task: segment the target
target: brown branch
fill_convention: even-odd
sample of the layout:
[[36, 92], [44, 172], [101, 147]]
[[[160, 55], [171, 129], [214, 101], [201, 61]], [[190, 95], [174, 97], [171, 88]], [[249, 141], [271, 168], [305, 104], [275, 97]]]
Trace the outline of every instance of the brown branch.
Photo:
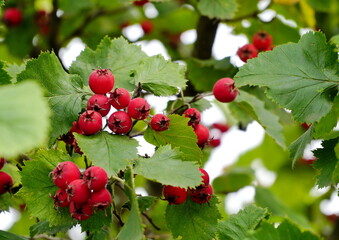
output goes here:
[[205, 92], [203, 93], [199, 93], [194, 96], [189, 102], [185, 103], [184, 103], [180, 106], [172, 110], [171, 111], [169, 114], [177, 113], [180, 110], [186, 106], [188, 106], [193, 103], [198, 101], [203, 98], [207, 96], [211, 96], [212, 94], [212, 92]]
[[151, 216], [150, 218], [146, 213], [142, 213], [142, 214], [148, 221], [156, 230], [162, 230], [157, 226], [156, 226], [152, 219], [151, 220]]

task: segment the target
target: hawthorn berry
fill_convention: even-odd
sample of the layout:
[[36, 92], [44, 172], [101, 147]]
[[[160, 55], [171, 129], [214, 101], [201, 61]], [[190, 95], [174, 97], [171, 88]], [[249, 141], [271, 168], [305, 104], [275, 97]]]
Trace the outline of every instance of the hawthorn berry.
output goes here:
[[48, 35], [50, 31], [50, 25], [49, 27], [51, 20], [51, 14], [44, 10], [40, 10], [35, 13], [35, 22], [36, 26], [39, 28], [41, 34], [44, 35]]
[[132, 3], [136, 6], [142, 6], [149, 2], [148, 0], [137, 0]]
[[69, 211], [71, 215], [71, 217], [79, 221], [82, 221], [88, 219], [93, 213], [93, 208], [88, 202], [81, 204], [73, 202], [71, 202], [70, 205]]
[[129, 104], [130, 103], [131, 97], [129, 93], [126, 89], [122, 88], [116, 88], [114, 91], [109, 93], [110, 98], [110, 102], [113, 107], [117, 109], [122, 109], [126, 108]]
[[100, 131], [102, 127], [102, 118], [101, 114], [93, 110], [86, 110], [85, 112], [81, 114], [78, 120], [78, 123], [81, 130], [87, 135], [91, 135], [96, 133]]
[[170, 124], [170, 120], [166, 115], [162, 114], [157, 114], [153, 116], [150, 123], [152, 129], [156, 131], [163, 131], [168, 129]]
[[112, 197], [110, 193], [107, 189], [104, 188], [97, 192], [92, 193], [92, 194], [89, 200], [89, 203], [91, 206], [100, 210], [104, 210], [106, 208], [110, 205], [112, 201]]
[[83, 174], [83, 178], [87, 184], [87, 185], [90, 190], [97, 191], [104, 189], [108, 181], [108, 177], [106, 171], [102, 168], [98, 166], [92, 166], [85, 170], [85, 171]]
[[253, 41], [253, 45], [260, 51], [264, 51], [271, 50], [272, 44], [272, 36], [264, 31], [260, 31], [256, 33], [255, 33], [252, 40]]
[[6, 162], [5, 158], [1, 157], [0, 160], [0, 169], [2, 169]]
[[112, 73], [109, 69], [104, 69], [100, 68], [96, 70], [95, 70], [90, 74], [89, 79], [89, 85], [92, 91], [97, 94], [105, 94], [113, 89], [115, 81], [114, 79], [114, 75]]
[[125, 134], [129, 132], [131, 130], [132, 126], [132, 120], [130, 116], [125, 112], [121, 111], [117, 111], [110, 115], [110, 116], [108, 119], [108, 126], [114, 133], [121, 134]]
[[153, 31], [154, 27], [153, 23], [151, 21], [147, 20], [143, 20], [140, 24], [141, 27], [144, 33], [145, 34], [149, 34]]
[[22, 15], [22, 11], [19, 9], [15, 7], [11, 7], [4, 10], [3, 16], [3, 20], [6, 25], [10, 27], [14, 27], [19, 25], [22, 21], [23, 17]]
[[0, 172], [0, 195], [5, 193], [8, 192], [13, 185], [13, 181], [11, 176], [8, 174], [4, 172]]
[[130, 102], [127, 109], [127, 112], [130, 117], [137, 120], [142, 120], [148, 117], [150, 110], [151, 109], [149, 104], [145, 99], [141, 98], [135, 98], [130, 101]]
[[88, 101], [87, 104], [87, 110], [93, 110], [99, 112], [102, 117], [106, 116], [109, 113], [111, 104], [110, 105], [110, 100], [106, 95], [100, 94], [96, 94], [92, 96], [91, 96]]
[[71, 204], [70, 203], [68, 199], [68, 195], [64, 189], [59, 189], [52, 197], [54, 201], [54, 205], [57, 207], [67, 207]]
[[66, 189], [71, 182], [77, 179], [80, 179], [81, 175], [80, 171], [76, 164], [73, 164], [75, 163], [69, 161], [65, 161], [58, 164], [51, 173], [52, 175], [52, 179], [55, 185], [60, 188], [62, 189]]
[[183, 188], [171, 186], [169, 185], [165, 185], [163, 188], [163, 193], [165, 200], [166, 200], [172, 205], [178, 205], [183, 203], [187, 198], [187, 190]]
[[212, 197], [213, 193], [213, 189], [211, 185], [210, 184], [206, 187], [198, 187], [195, 189], [191, 189], [190, 192], [190, 196], [192, 200], [193, 201], [199, 204], [203, 204], [209, 202], [209, 201]]
[[213, 89], [213, 94], [216, 99], [221, 102], [226, 103], [231, 102], [235, 99], [238, 94], [238, 90], [235, 88], [235, 84], [233, 79], [229, 78], [221, 78], [214, 84]]
[[214, 128], [220, 130], [220, 132], [224, 133], [228, 131], [230, 127], [226, 124], [220, 123], [214, 123], [212, 124], [212, 128]]
[[204, 146], [207, 142], [209, 138], [209, 132], [208, 128], [201, 124], [196, 124], [194, 128], [194, 131], [197, 137], [197, 143], [200, 147]]
[[186, 117], [191, 119], [189, 120], [188, 124], [189, 126], [193, 126], [194, 127], [195, 125], [200, 123], [201, 119], [201, 115], [200, 111], [199, 111], [195, 108], [189, 108], [182, 114]]
[[258, 53], [258, 49], [252, 44], [250, 43], [248, 44], [247, 44], [238, 49], [237, 54], [239, 57], [243, 62], [247, 62], [247, 60], [253, 58], [257, 57]]
[[68, 200], [71, 202], [79, 203], [79, 204], [87, 202], [90, 197], [91, 192], [86, 183], [83, 179], [76, 179], [69, 184], [66, 190], [66, 192], [68, 195]]
[[207, 187], [209, 185], [209, 181], [210, 181], [209, 175], [206, 170], [202, 169], [204, 168], [199, 168], [199, 171], [203, 174], [202, 176], [202, 180], [203, 178], [202, 185], [200, 186]]
[[211, 146], [214, 148], [219, 146], [221, 144], [221, 140], [217, 138], [212, 138], [214, 139], [210, 139], [209, 144]]

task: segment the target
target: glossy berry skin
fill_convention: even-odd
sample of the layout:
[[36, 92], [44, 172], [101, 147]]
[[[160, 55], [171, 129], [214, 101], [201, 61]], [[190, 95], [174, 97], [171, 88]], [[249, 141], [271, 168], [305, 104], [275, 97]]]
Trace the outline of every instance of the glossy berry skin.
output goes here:
[[130, 103], [131, 97], [129, 93], [126, 89], [122, 88], [116, 88], [114, 91], [109, 93], [110, 98], [110, 102], [113, 107], [117, 109], [122, 109], [126, 108], [129, 104]]
[[137, 0], [132, 3], [136, 6], [142, 6], [149, 2], [148, 0]]
[[247, 62], [248, 59], [254, 58], [258, 56], [258, 50], [253, 44], [249, 43], [250, 44], [247, 44], [238, 49], [237, 54], [239, 57], [243, 62]]
[[151, 128], [156, 131], [163, 131], [168, 129], [170, 124], [170, 120], [166, 115], [162, 114], [157, 114], [153, 116], [150, 123]]
[[207, 187], [209, 184], [209, 180], [210, 182], [209, 174], [206, 172], [207, 171], [201, 168], [199, 168], [199, 171], [203, 174], [202, 176], [202, 180], [203, 178], [202, 185], [200, 186]]
[[83, 178], [87, 184], [88, 188], [91, 190], [95, 191], [99, 191], [102, 189], [104, 189], [108, 181], [108, 176], [105, 170], [102, 168], [98, 166], [92, 166], [85, 170], [85, 171], [83, 174]]
[[195, 125], [200, 123], [201, 119], [201, 115], [200, 111], [199, 111], [195, 108], [189, 108], [182, 114], [186, 117], [191, 119], [189, 120], [188, 125], [191, 126], [195, 126]]
[[93, 110], [99, 112], [102, 117], [106, 116], [109, 113], [111, 105], [110, 103], [110, 99], [105, 95], [101, 94], [96, 94], [92, 96], [91, 96], [88, 101], [87, 104], [87, 110]]
[[67, 207], [71, 204], [70, 203], [68, 199], [68, 195], [64, 189], [61, 189], [57, 190], [57, 191], [53, 197], [52, 195], [52, 197], [54, 201], [54, 205], [57, 207]]
[[0, 169], [2, 169], [6, 162], [5, 158], [1, 157], [3, 158], [0, 158]]
[[214, 128], [220, 130], [220, 132], [224, 133], [228, 131], [230, 127], [226, 124], [220, 123], [214, 123], [212, 124], [212, 128]]
[[87, 184], [86, 183], [83, 179], [78, 179], [73, 181], [67, 186], [66, 192], [68, 195], [68, 199], [70, 202], [74, 202], [80, 204], [87, 202], [90, 197], [90, 189], [89, 189]]
[[190, 191], [190, 196], [192, 200], [193, 201], [199, 204], [203, 204], [209, 202], [212, 197], [213, 193], [213, 190], [211, 185], [206, 186], [208, 187], [197, 187], [197, 188]]
[[90, 74], [89, 79], [89, 85], [92, 91], [97, 94], [105, 94], [113, 89], [115, 81], [114, 79], [114, 75], [112, 73], [109, 69], [100, 69], [102, 68], [95, 70]]
[[75, 163], [68, 161], [64, 161], [66, 162], [59, 163], [54, 169], [51, 173], [52, 175], [52, 179], [55, 185], [60, 188], [62, 189], [66, 189], [71, 182], [77, 179], [80, 179], [81, 175], [80, 171], [76, 164], [73, 164]]
[[197, 143], [200, 147], [204, 146], [207, 142], [209, 138], [209, 132], [208, 128], [201, 124], [197, 124], [194, 128], [194, 131], [197, 137]]
[[132, 126], [132, 120], [130, 116], [125, 112], [121, 111], [117, 111], [117, 112], [112, 113], [108, 120], [108, 126], [114, 133], [121, 134], [125, 134], [129, 132], [131, 130]]
[[71, 202], [70, 205], [69, 211], [71, 215], [71, 217], [79, 221], [82, 221], [87, 219], [90, 218], [93, 213], [93, 209], [91, 205], [88, 203], [78, 204], [74, 202]]
[[171, 186], [169, 185], [165, 185], [163, 188], [163, 193], [165, 200], [166, 200], [172, 205], [178, 205], [183, 203], [187, 198], [187, 193], [186, 189], [178, 187]]
[[96, 133], [100, 131], [102, 127], [102, 118], [101, 114], [93, 110], [86, 110], [85, 112], [81, 114], [78, 120], [78, 123], [80, 128], [84, 133], [86, 135], [91, 135]]
[[252, 40], [253, 41], [253, 45], [260, 51], [264, 51], [271, 50], [272, 44], [272, 39], [271, 35], [263, 31], [258, 31], [260, 32], [255, 33]]
[[8, 174], [4, 172], [0, 172], [0, 195], [6, 193], [7, 191], [8, 193], [10, 189], [13, 185], [13, 182], [12, 177]]
[[128, 115], [132, 118], [138, 120], [142, 120], [148, 117], [148, 116], [150, 112], [150, 106], [146, 100], [142, 98], [135, 98], [130, 101], [130, 102], [127, 109]]
[[96, 208], [102, 210], [106, 208], [111, 204], [112, 200], [112, 198], [110, 192], [106, 189], [104, 188], [97, 192], [92, 193], [92, 194], [89, 200], [89, 204], [94, 208]]
[[219, 101], [225, 103], [231, 102], [235, 99], [238, 94], [238, 90], [235, 88], [235, 84], [233, 79], [229, 78], [221, 78], [223, 79], [219, 79], [214, 85], [212, 91], [215, 98]]
[[142, 29], [146, 35], [151, 33], [153, 31], [154, 27], [153, 23], [152, 22], [148, 20], [145, 20], [141, 22], [140, 25]]
[[20, 9], [13, 7], [12, 8], [8, 8], [4, 10], [3, 16], [3, 20], [6, 25], [10, 27], [14, 27], [19, 25], [22, 21], [23, 17], [22, 15], [22, 11]]

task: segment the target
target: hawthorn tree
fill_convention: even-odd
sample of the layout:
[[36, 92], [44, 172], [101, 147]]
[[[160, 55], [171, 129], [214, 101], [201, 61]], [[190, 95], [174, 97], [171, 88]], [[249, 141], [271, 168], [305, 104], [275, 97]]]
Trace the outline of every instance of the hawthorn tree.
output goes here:
[[[339, 239], [339, 217], [326, 215], [320, 211], [320, 203], [337, 191], [339, 147], [338, 140], [338, 87], [339, 3], [335, 0], [280, 0], [264, 1], [242, 0], [147, 0], [131, 1], [85, 0], [79, 1], [57, 0], [0, 0], [2, 15], [0, 57], [0, 211], [9, 211], [10, 207], [21, 211], [21, 217], [9, 231], [0, 231], [0, 239], [69, 239], [66, 231], [79, 223], [87, 239], [190, 239], [194, 240], [225, 239], [253, 240], [266, 239]], [[220, 140], [209, 136], [209, 129], [217, 129], [225, 135], [230, 127], [244, 130], [254, 120], [265, 129], [264, 139], [260, 145], [241, 155], [237, 161], [211, 182], [203, 168], [214, 148], [220, 144]], [[239, 68], [231, 62], [231, 57], [215, 60], [212, 50], [217, 30], [220, 25], [231, 26], [235, 35], [244, 34], [250, 43], [238, 50], [238, 57], [246, 63]], [[136, 41], [157, 39], [163, 44], [172, 59], [167, 61], [161, 55], [149, 56], [124, 35], [125, 28], [138, 23], [144, 34]], [[246, 186], [254, 186], [255, 192], [254, 201], [236, 214], [230, 215], [224, 207], [225, 198]], [[79, 38], [87, 46], [69, 67], [64, 65], [59, 56], [60, 52], [73, 38]], [[202, 112], [211, 107], [213, 102], [223, 113], [227, 122], [205, 126], [200, 123]], [[277, 179], [267, 188], [259, 182], [252, 164], [259, 159], [265, 168], [275, 173]], [[153, 107], [147, 103], [147, 96], [167, 97], [167, 107], [161, 112], [155, 112]], [[138, 154], [140, 136], [156, 148], [152, 156]], [[182, 32], [194, 29], [198, 35], [193, 45], [184, 44], [180, 39]], [[304, 149], [314, 140], [321, 141], [321, 147], [313, 150], [313, 159], [304, 159]], [[314, 189], [328, 188], [324, 194], [309, 194]], [[139, 195], [135, 190], [139, 187], [144, 188], [149, 195]], [[273, 10], [275, 14], [269, 21], [262, 16]], [[150, 17], [150, 9], [157, 14]], [[215, 98], [206, 98], [214, 94]]]

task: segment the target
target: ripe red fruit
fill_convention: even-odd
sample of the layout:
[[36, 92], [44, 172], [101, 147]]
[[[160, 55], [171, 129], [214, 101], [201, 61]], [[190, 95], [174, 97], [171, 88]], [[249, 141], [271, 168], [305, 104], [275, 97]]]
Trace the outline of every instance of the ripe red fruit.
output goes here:
[[87, 219], [93, 214], [93, 210], [92, 206], [88, 203], [79, 204], [71, 201], [69, 211], [72, 217], [73, 218], [79, 221], [82, 221]]
[[212, 198], [213, 192], [212, 186], [210, 184], [206, 187], [197, 187], [196, 189], [190, 190], [190, 196], [192, 200], [193, 201], [199, 204], [207, 203]]
[[62, 189], [66, 189], [71, 182], [77, 179], [80, 179], [81, 175], [80, 171], [76, 164], [73, 164], [75, 163], [69, 161], [65, 161], [65, 162], [60, 163], [56, 166], [52, 172], [51, 171], [53, 181], [55, 185]]
[[151, 124], [151, 128], [156, 131], [163, 131], [168, 129], [170, 124], [170, 120], [166, 115], [162, 114], [157, 114], [153, 116], [150, 123]]
[[125, 134], [129, 132], [131, 130], [132, 126], [132, 120], [130, 116], [125, 112], [121, 111], [116, 111], [118, 112], [115, 112], [109, 117], [108, 122], [108, 126], [114, 133], [121, 134]]
[[96, 94], [92, 96], [91, 96], [88, 101], [87, 104], [87, 110], [93, 110], [99, 112], [102, 117], [106, 116], [109, 113], [111, 104], [110, 105], [110, 100], [106, 95], [100, 94]]
[[137, 0], [132, 3], [136, 6], [142, 6], [149, 2], [148, 0]]
[[207, 171], [201, 168], [199, 168], [199, 170], [203, 175], [202, 177], [203, 181], [201, 186], [206, 187], [209, 185], [209, 180], [210, 182], [209, 174], [206, 172]]
[[95, 70], [90, 74], [89, 79], [89, 85], [92, 91], [97, 94], [105, 94], [113, 89], [114, 83], [114, 76], [110, 70], [108, 69], [104, 69], [98, 68], [100, 69]]
[[213, 89], [213, 94], [216, 99], [221, 102], [225, 103], [232, 102], [236, 97], [238, 93], [238, 91], [235, 87], [235, 84], [233, 79], [229, 78], [221, 78], [214, 84]]
[[92, 194], [89, 200], [89, 204], [93, 207], [102, 210], [106, 208], [111, 204], [112, 200], [112, 198], [110, 192], [106, 189], [104, 188], [97, 192], [92, 193]]
[[4, 10], [3, 19], [4, 23], [8, 26], [13, 27], [18, 26], [22, 21], [22, 13], [20, 9], [13, 7]]
[[13, 185], [13, 181], [11, 176], [8, 174], [4, 172], [0, 172], [0, 194], [4, 194], [4, 193], [8, 192]]
[[108, 181], [108, 177], [106, 171], [102, 168], [98, 166], [92, 166], [85, 170], [85, 171], [83, 174], [83, 178], [87, 184], [87, 185], [90, 190], [97, 191], [104, 189]]
[[114, 91], [109, 93], [110, 95], [110, 102], [113, 107], [117, 109], [123, 109], [127, 107], [129, 105], [131, 98], [129, 93], [126, 89], [122, 88], [116, 88]]
[[271, 50], [272, 44], [272, 39], [271, 35], [263, 31], [258, 31], [260, 32], [255, 33], [252, 40], [253, 41], [253, 45], [260, 51], [264, 51]]
[[153, 23], [151, 21], [147, 20], [143, 20], [140, 24], [141, 27], [144, 32], [144, 34], [149, 34], [153, 31], [154, 27]]
[[205, 126], [201, 124], [197, 124], [194, 128], [194, 131], [197, 137], [197, 144], [200, 146], [204, 146], [207, 142], [209, 138], [209, 131]]
[[146, 100], [142, 98], [135, 98], [131, 100], [128, 106], [127, 111], [129, 116], [134, 119], [141, 120], [146, 119], [150, 112], [150, 106]]
[[178, 187], [171, 186], [169, 185], [165, 185], [163, 188], [163, 193], [165, 200], [166, 200], [170, 203], [168, 204], [174, 205], [172, 204], [178, 205], [182, 203], [186, 200], [187, 196], [187, 192], [186, 189]]
[[54, 205], [57, 207], [67, 207], [71, 204], [70, 203], [68, 199], [68, 195], [64, 189], [61, 189], [57, 190], [57, 191], [53, 197], [52, 195], [52, 197], [54, 201]]
[[312, 123], [308, 124], [305, 122], [300, 125], [306, 130], [308, 130], [311, 125], [311, 124]]
[[186, 117], [191, 119], [189, 120], [188, 124], [189, 126], [193, 126], [194, 127], [195, 125], [200, 123], [201, 119], [201, 113], [195, 108], [189, 108], [182, 114]]
[[219, 146], [221, 144], [221, 140], [220, 139], [212, 138], [214, 139], [210, 139], [209, 144], [211, 146], [214, 148]]
[[51, 14], [50, 14], [44, 10], [40, 10], [35, 13], [35, 22], [36, 26], [40, 29], [40, 33], [43, 35], [48, 35], [50, 31], [50, 25], [49, 27], [51, 20]]
[[247, 44], [238, 49], [237, 54], [239, 57], [243, 62], [247, 62], [247, 60], [253, 58], [257, 57], [258, 53], [258, 49], [252, 44], [250, 43], [248, 44]]
[[68, 193], [68, 198], [70, 202], [74, 202], [79, 204], [87, 202], [90, 197], [90, 190], [87, 185], [85, 181], [81, 179], [76, 179], [69, 184], [66, 190], [67, 195]]
[[219, 130], [223, 133], [227, 132], [228, 131], [230, 127], [226, 124], [220, 123], [214, 123], [213, 122], [212, 127]]
[[85, 112], [80, 115], [78, 122], [80, 129], [87, 135], [91, 135], [96, 133], [100, 131], [102, 127], [102, 118], [101, 114], [95, 111], [91, 110], [86, 110]]
[[6, 162], [5, 158], [1, 157], [0, 160], [0, 169], [2, 169]]

